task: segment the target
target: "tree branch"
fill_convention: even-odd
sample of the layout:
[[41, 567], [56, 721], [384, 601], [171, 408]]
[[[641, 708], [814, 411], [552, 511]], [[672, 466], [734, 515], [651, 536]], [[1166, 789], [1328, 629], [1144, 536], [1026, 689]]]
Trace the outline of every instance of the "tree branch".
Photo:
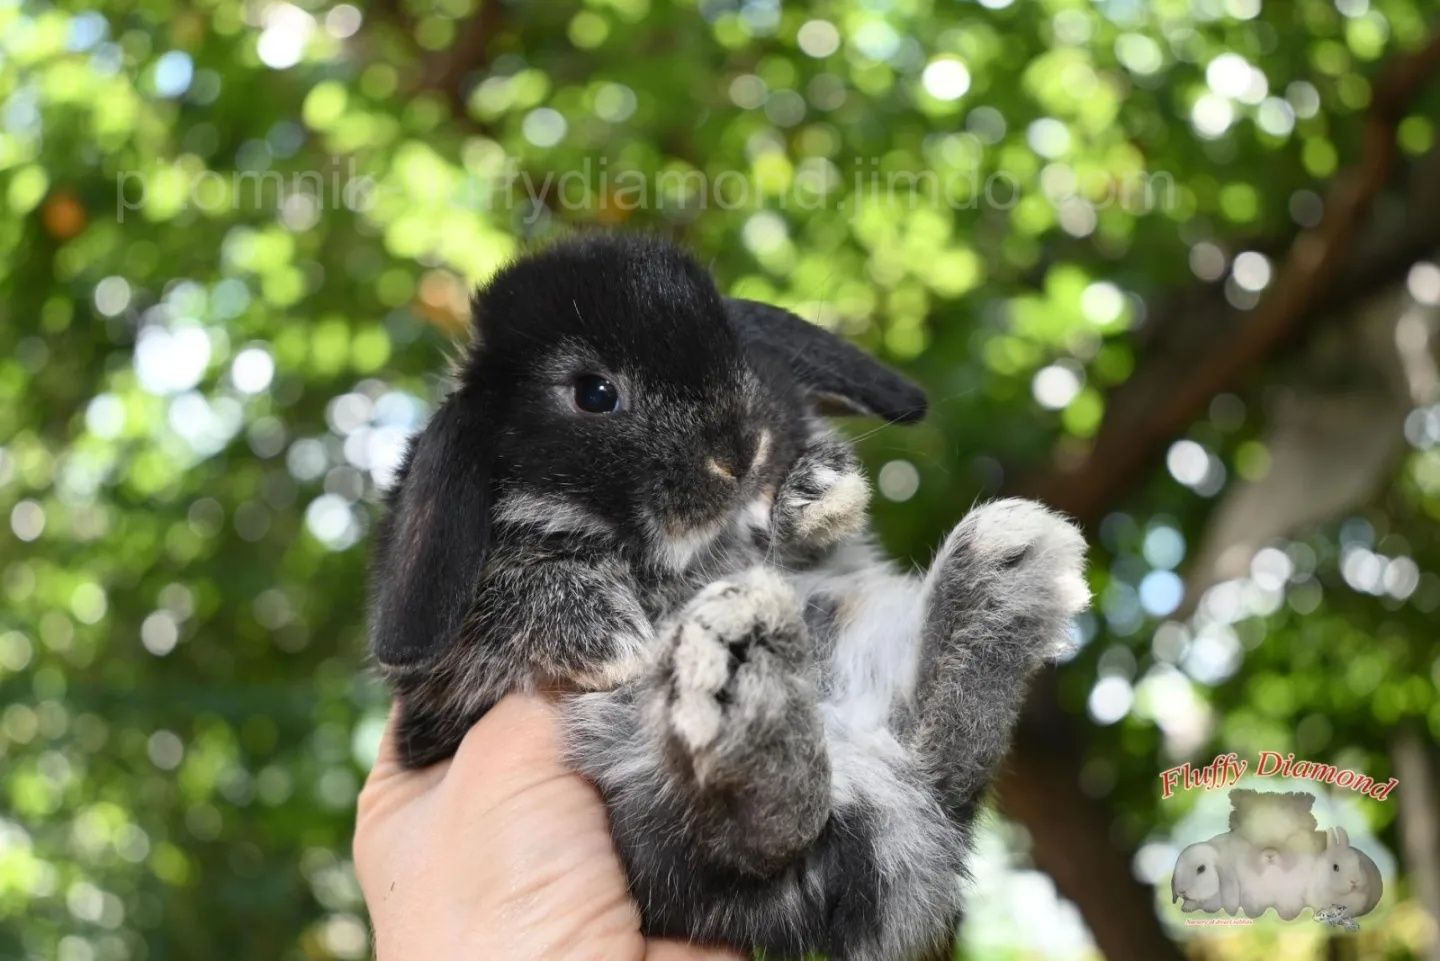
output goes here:
[[[1440, 806], [1440, 781], [1433, 747], [1423, 733], [1412, 728], [1404, 728], [1393, 738], [1391, 750], [1395, 771], [1400, 783], [1399, 808], [1403, 860], [1409, 875], [1416, 900], [1436, 925], [1440, 925], [1440, 827], [1436, 824], [1434, 813]], [[1428, 954], [1430, 961], [1440, 961], [1440, 941], [1432, 940]]]
[[[1214, 291], [1187, 298], [1200, 335], [1187, 344], [1182, 367], [1163, 355], [1113, 395], [1094, 445], [1079, 462], [1028, 485], [1027, 491], [1089, 524], [1098, 520], [1175, 438], [1205, 411], [1212, 397], [1235, 386], [1251, 370], [1321, 315], [1338, 278], [1353, 277], [1357, 283], [1375, 283], [1373, 273], [1403, 270], [1413, 261], [1398, 257], [1393, 244], [1379, 246], [1387, 259], [1378, 259], [1357, 240], [1384, 186], [1392, 179], [1397, 165], [1396, 128], [1419, 89], [1440, 67], [1440, 34], [1424, 47], [1398, 60], [1377, 82], [1365, 126], [1361, 159], [1331, 185], [1320, 224], [1295, 238], [1268, 294], [1251, 314], [1229, 311], [1229, 325], [1216, 325]], [[1164, 931], [1154, 910], [1154, 893], [1134, 879], [1128, 845], [1114, 838], [1110, 812], [1079, 789], [1084, 744], [1075, 722], [1060, 707], [1054, 670], [1038, 678], [1016, 733], [1015, 748], [998, 784], [1002, 809], [1031, 832], [1034, 862], [1053, 877], [1061, 894], [1078, 906], [1102, 954], [1110, 961], [1178, 961], [1183, 956]], [[1400, 237], [1409, 247], [1435, 237], [1437, 217], [1424, 210], [1411, 213], [1422, 239]]]
[[455, 117], [469, 118], [468, 98], [471, 78], [489, 64], [491, 57], [491, 42], [501, 28], [502, 14], [500, 0], [479, 0], [478, 10], [458, 23], [455, 42], [442, 52], [436, 52], [424, 58], [418, 88], [438, 92], [445, 96]]
[[1362, 155], [1358, 163], [1336, 179], [1328, 192], [1322, 222], [1298, 236], [1288, 250], [1269, 293], [1254, 310], [1237, 318], [1232, 311], [1226, 336], [1213, 338], [1202, 356], [1190, 356], [1184, 376], [1166, 378], [1165, 389], [1142, 405], [1129, 406], [1123, 402], [1124, 389], [1117, 391], [1090, 451], [1074, 466], [1054, 472], [1031, 486], [1030, 493], [1085, 522], [1095, 521], [1133, 483], [1171, 440], [1184, 431], [1205, 409], [1212, 397], [1236, 385], [1244, 375], [1316, 317], [1317, 309], [1339, 275], [1380, 191], [1393, 175], [1398, 156], [1395, 129], [1423, 84], [1440, 66], [1439, 35], [1422, 48], [1400, 59], [1377, 82], [1364, 130]]

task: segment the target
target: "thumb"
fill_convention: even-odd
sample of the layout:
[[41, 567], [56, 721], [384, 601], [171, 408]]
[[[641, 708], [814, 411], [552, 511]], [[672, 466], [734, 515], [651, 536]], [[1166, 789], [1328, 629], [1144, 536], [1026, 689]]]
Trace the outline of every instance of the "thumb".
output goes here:
[[646, 954], [645, 961], [746, 961], [747, 956], [731, 949], [694, 945], [679, 941], [666, 940], [650, 942]]
[[421, 769], [408, 769], [402, 761], [398, 741], [398, 730], [403, 709], [397, 700], [391, 705], [376, 758], [358, 798], [357, 821], [364, 824], [377, 815], [384, 816], [394, 809], [406, 806], [427, 793], [442, 781], [449, 762], [444, 762]]
[[556, 707], [540, 695], [517, 693], [502, 698], [465, 736], [445, 775], [443, 790], [463, 793], [467, 809], [474, 817], [480, 817], [498, 805], [539, 785], [561, 778], [578, 778], [564, 763], [560, 722]]

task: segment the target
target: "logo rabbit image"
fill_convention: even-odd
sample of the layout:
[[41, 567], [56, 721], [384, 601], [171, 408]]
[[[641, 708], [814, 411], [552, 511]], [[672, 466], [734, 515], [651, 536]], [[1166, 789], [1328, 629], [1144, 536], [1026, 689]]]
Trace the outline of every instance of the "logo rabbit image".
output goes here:
[[1312, 810], [1316, 798], [1306, 793], [1264, 793], [1239, 788], [1230, 794], [1232, 807], [1228, 831], [1185, 848], [1178, 857], [1171, 883], [1171, 897], [1186, 912], [1224, 913], [1259, 918], [1272, 908], [1281, 919], [1292, 920], [1308, 907], [1319, 921], [1353, 930], [1353, 919], [1373, 911], [1383, 892], [1383, 880], [1374, 860], [1351, 844], [1347, 831], [1337, 827], [1321, 831]]

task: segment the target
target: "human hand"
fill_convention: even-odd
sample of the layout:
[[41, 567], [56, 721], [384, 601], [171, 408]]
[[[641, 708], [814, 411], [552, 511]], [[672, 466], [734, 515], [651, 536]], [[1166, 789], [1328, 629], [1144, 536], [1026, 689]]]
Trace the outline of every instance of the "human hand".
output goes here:
[[552, 704], [536, 696], [512, 695], [502, 700], [468, 733], [453, 759], [421, 770], [405, 770], [397, 760], [392, 716], [376, 763], [359, 798], [354, 848], [356, 869], [373, 925], [376, 961], [741, 961], [734, 952], [642, 937], [638, 908], [629, 896], [623, 869], [612, 843], [605, 810], [596, 789], [562, 764], [558, 718]]

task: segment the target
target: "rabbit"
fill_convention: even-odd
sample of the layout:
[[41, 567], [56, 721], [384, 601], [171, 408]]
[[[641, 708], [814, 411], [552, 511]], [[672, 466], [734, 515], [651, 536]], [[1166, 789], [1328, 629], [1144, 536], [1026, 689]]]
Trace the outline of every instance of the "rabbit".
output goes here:
[[1180, 902], [1182, 910], [1188, 913], [1198, 910], [1213, 914], [1221, 909], [1221, 854], [1217, 847], [1207, 842], [1199, 842], [1187, 846], [1181, 852], [1172, 873], [1171, 888], [1172, 902]]
[[1234, 916], [1241, 908], [1244, 900], [1241, 884], [1241, 865], [1250, 855], [1251, 849], [1243, 839], [1230, 831], [1187, 846], [1181, 851], [1172, 874], [1172, 901], [1181, 901], [1182, 910], [1189, 912], [1199, 910], [1209, 913], [1221, 911]]
[[1283, 920], [1292, 920], [1306, 907], [1305, 891], [1312, 869], [1310, 856], [1299, 850], [1291, 850], [1284, 847], [1267, 847], [1259, 850], [1242, 841], [1247, 847], [1245, 855], [1237, 859], [1236, 867], [1240, 890], [1242, 911], [1249, 917], [1258, 918], [1272, 907]]
[[824, 417], [839, 412], [913, 423], [926, 412], [921, 389], [835, 336], [778, 307], [722, 297], [706, 273], [678, 248], [653, 238], [593, 235], [559, 242], [505, 267], [473, 300], [475, 339], [459, 363], [454, 388], [407, 450], [378, 533], [371, 610], [373, 656], [398, 697], [397, 745], [410, 766], [442, 760], [495, 701], [512, 690], [560, 690], [568, 763], [599, 787], [646, 933], [794, 956], [820, 951], [836, 961], [903, 961], [942, 946], [959, 919], [968, 845], [983, 793], [1005, 749], [1031, 672], [1066, 643], [1070, 619], [1087, 604], [1083, 539], [1070, 523], [1035, 502], [1006, 499], [974, 508], [948, 536], [924, 576], [898, 572], [868, 534], [868, 485], [852, 448]]
[[1326, 849], [1312, 857], [1309, 882], [1305, 890], [1305, 901], [1317, 914], [1328, 908], [1342, 908], [1350, 918], [1362, 916], [1375, 909], [1383, 892], [1383, 881], [1376, 863], [1360, 850], [1351, 846], [1348, 834], [1343, 828], [1328, 829]]
[[1229, 793], [1232, 809], [1229, 822], [1232, 834], [1243, 840], [1245, 847], [1235, 849], [1243, 854], [1236, 863], [1241, 892], [1242, 909], [1249, 917], [1258, 917], [1272, 907], [1282, 919], [1291, 920], [1306, 906], [1305, 891], [1310, 877], [1313, 856], [1325, 848], [1325, 835], [1317, 829], [1317, 822], [1312, 812], [1315, 796], [1302, 792], [1278, 793], [1236, 789]]

